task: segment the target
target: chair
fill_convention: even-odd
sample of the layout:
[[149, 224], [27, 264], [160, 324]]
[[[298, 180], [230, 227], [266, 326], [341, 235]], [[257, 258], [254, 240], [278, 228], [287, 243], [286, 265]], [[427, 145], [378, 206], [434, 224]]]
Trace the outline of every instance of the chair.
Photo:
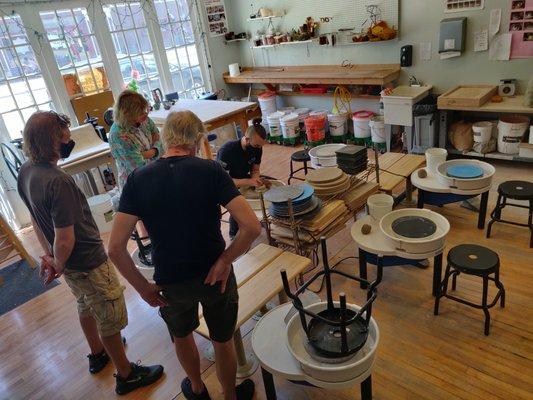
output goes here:
[[[291, 179], [295, 179], [303, 181], [306, 179], [294, 176], [298, 172], [303, 170], [305, 175], [307, 175], [309, 169], [313, 170], [315, 168], [308, 167], [307, 162], [311, 161], [309, 154], [309, 149], [305, 149], [296, 152], [291, 155], [290, 164], [290, 174], [287, 181], [290, 186]], [[303, 163], [303, 166], [295, 170], [292, 162]]]
[[[473, 244], [464, 244], [453, 247], [448, 253], [446, 272], [435, 299], [434, 311], [434, 315], [438, 315], [440, 299], [445, 297], [458, 302], [478, 309], [482, 309], [485, 315], [485, 321], [484, 334], [488, 336], [490, 327], [490, 315], [489, 311], [500, 299], [500, 307], [504, 308], [505, 302], [505, 290], [503, 285], [499, 279], [499, 272], [500, 262], [498, 254], [491, 250], [485, 247]], [[482, 277], [483, 285], [482, 300], [481, 305], [456, 297], [448, 293], [448, 282], [450, 277], [452, 277], [452, 291], [456, 290], [456, 280], [460, 273]], [[489, 280], [493, 281], [499, 290], [491, 303], [487, 305], [488, 289], [488, 284]]]
[[[508, 181], [499, 185], [498, 190], [498, 196], [497, 203], [491, 214], [491, 220], [488, 225], [486, 237], [489, 238], [491, 233], [492, 225], [496, 222], [500, 222], [519, 226], [528, 227], [530, 230], [530, 242], [529, 247], [533, 249], [533, 183], [525, 181]], [[511, 221], [501, 219], [501, 212], [506, 206], [510, 206], [529, 209], [528, 224]], [[525, 205], [513, 203], [507, 203], [508, 199], [523, 201], [528, 201], [529, 205]]]
[[[18, 173], [22, 165], [25, 161], [25, 157], [19, 147], [19, 146], [13, 143], [1, 143], [0, 146], [1, 152], [5, 162], [10, 172], [16, 181]], [[20, 145], [21, 141], [15, 141]]]

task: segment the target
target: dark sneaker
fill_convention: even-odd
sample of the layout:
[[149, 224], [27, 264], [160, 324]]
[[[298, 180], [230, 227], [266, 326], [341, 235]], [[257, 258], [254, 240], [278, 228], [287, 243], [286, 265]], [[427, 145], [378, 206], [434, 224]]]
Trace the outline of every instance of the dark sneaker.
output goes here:
[[105, 350], [103, 350], [99, 353], [94, 355], [92, 354], [86, 355], [89, 360], [89, 371], [91, 374], [95, 374], [103, 370], [110, 360], [110, 359]]
[[253, 397], [255, 389], [255, 385], [253, 381], [249, 379], [247, 379], [243, 381], [243, 382], [236, 386], [236, 396], [237, 400], [251, 400]]
[[189, 400], [211, 400], [210, 396], [206, 387], [204, 385], [204, 391], [200, 394], [195, 394], [192, 389], [191, 381], [187, 376], [186, 378], [182, 380], [181, 385], [182, 392], [186, 399]]
[[131, 363], [132, 370], [127, 378], [122, 378], [115, 373], [116, 382], [116, 386], [115, 390], [117, 394], [122, 395], [126, 394], [138, 388], [150, 385], [158, 380], [163, 375], [163, 366], [159, 365], [147, 366], [139, 365]]
[[[104, 348], [100, 353], [94, 355], [92, 354], [86, 355], [89, 360], [89, 372], [92, 374], [96, 374], [103, 370], [110, 360], [110, 358], [106, 352]], [[125, 346], [126, 344], [126, 338], [122, 336], [122, 341]]]

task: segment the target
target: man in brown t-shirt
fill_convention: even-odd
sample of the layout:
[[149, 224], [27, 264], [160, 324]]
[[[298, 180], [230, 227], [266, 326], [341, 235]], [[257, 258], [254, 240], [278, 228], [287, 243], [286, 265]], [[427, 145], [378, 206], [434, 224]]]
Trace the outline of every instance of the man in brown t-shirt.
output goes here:
[[90, 348], [89, 369], [92, 374], [102, 370], [111, 358], [117, 370], [116, 381], [116, 393], [125, 394], [139, 387], [148, 385], [159, 379], [163, 372], [163, 366], [142, 366], [130, 362], [125, 353], [120, 331], [127, 325], [127, 312], [123, 293], [124, 287], [120, 284], [114, 266], [108, 259], [98, 230], [85, 197], [72, 178], [57, 167], [58, 160], [69, 156], [74, 144], [70, 138], [69, 121], [67, 117], [51, 111], [33, 113], [25, 126], [23, 135], [25, 152], [30, 159], [20, 169], [18, 179], [18, 191], [30, 212], [36, 236], [44, 252], [41, 265], [41, 274], [46, 276], [45, 284], [62, 275], [76, 298], [80, 323]]

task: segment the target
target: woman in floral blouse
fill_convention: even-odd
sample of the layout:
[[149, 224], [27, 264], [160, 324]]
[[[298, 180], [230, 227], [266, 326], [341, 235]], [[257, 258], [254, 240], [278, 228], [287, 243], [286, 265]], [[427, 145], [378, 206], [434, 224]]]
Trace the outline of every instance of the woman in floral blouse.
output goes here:
[[113, 112], [114, 123], [111, 127], [109, 137], [109, 143], [112, 155], [116, 161], [118, 172], [118, 181], [119, 189], [122, 189], [129, 175], [133, 170], [146, 164], [152, 160], [158, 158], [162, 149], [158, 130], [153, 121], [148, 117], [149, 107], [148, 101], [141, 95], [133, 91], [125, 90], [119, 96], [115, 104]]

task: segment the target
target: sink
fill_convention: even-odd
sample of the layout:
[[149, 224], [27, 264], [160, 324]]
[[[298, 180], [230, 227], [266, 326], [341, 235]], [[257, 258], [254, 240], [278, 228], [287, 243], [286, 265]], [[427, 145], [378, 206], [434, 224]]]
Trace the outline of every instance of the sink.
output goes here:
[[383, 96], [383, 102], [389, 102], [389, 100], [401, 100], [402, 102], [407, 101], [411, 103], [409, 104], [414, 104], [426, 96], [432, 88], [432, 86], [408, 86], [402, 85], [395, 88], [394, 89], [391, 95]]
[[384, 106], [384, 115], [385, 123], [392, 125], [411, 126], [413, 125], [412, 106], [419, 101], [427, 96], [432, 88], [432, 85], [422, 86], [408, 86], [402, 85], [395, 88], [392, 93], [381, 98]]

